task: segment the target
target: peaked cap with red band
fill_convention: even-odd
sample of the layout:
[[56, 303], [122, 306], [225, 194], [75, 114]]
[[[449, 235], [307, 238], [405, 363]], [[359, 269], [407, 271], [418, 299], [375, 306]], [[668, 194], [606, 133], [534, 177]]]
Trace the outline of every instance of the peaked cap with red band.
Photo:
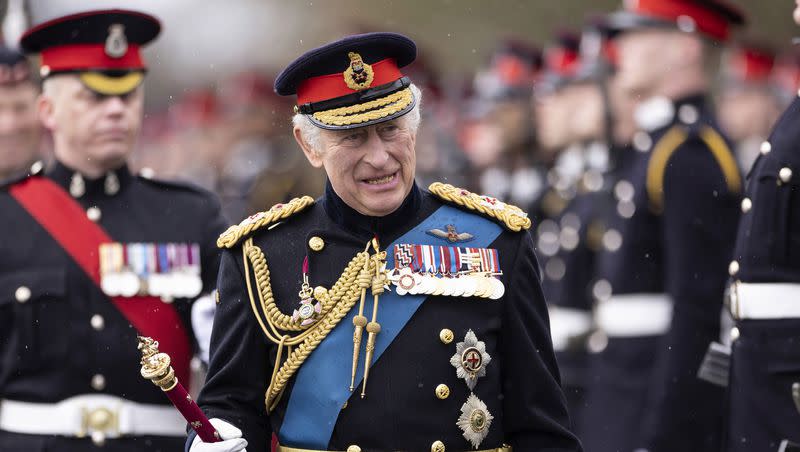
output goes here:
[[403, 35], [392, 33], [369, 33], [350, 36], [307, 52], [287, 66], [275, 80], [275, 92], [284, 96], [297, 95], [296, 112], [304, 114], [318, 127], [326, 129], [349, 129], [391, 120], [407, 113], [415, 106], [416, 100], [410, 88], [410, 80], [399, 70], [416, 59], [416, 46], [413, 41]]
[[733, 48], [724, 56], [723, 63], [723, 80], [728, 83], [747, 84], [767, 84], [771, 82], [771, 78], [775, 64], [776, 54], [770, 48], [760, 45], [742, 44]]
[[120, 95], [130, 92], [142, 82], [146, 66], [141, 54], [141, 47], [153, 40], [161, 30], [160, 22], [154, 16], [134, 11], [113, 9], [83, 12], [53, 19], [33, 27], [22, 36], [20, 43], [25, 53], [41, 53], [41, 77], [65, 73], [77, 73], [87, 87], [101, 94]]
[[720, 0], [624, 0], [624, 9], [611, 14], [607, 17], [608, 25], [619, 32], [635, 29], [646, 28], [673, 28], [687, 32], [697, 32], [715, 40], [723, 42], [729, 39], [732, 25], [742, 25], [745, 21], [743, 14], [737, 8]]
[[534, 88], [541, 94], [547, 94], [557, 90], [572, 82], [579, 69], [580, 63], [580, 35], [571, 31], [562, 30], [557, 33], [553, 42], [546, 47], [544, 51], [544, 74]]

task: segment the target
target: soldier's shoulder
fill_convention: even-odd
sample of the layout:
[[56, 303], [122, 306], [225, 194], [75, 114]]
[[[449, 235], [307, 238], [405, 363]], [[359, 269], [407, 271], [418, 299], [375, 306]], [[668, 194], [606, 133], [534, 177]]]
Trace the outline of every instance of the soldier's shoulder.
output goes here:
[[531, 221], [526, 213], [518, 207], [501, 201], [495, 198], [474, 193], [452, 185], [434, 181], [428, 188], [429, 193], [435, 198], [447, 204], [460, 208], [466, 212], [488, 218], [500, 224], [510, 231], [517, 232], [529, 229], [531, 225]]
[[0, 178], [0, 191], [7, 192], [10, 188], [31, 178], [43, 176], [43, 162], [37, 161], [29, 168], [11, 174], [4, 178]]
[[184, 194], [195, 197], [204, 198], [215, 198], [214, 193], [193, 183], [170, 179], [157, 178], [152, 172], [143, 170], [136, 175], [136, 179], [146, 186], [156, 190], [178, 194]]
[[264, 231], [277, 224], [288, 221], [295, 220], [311, 209], [308, 208], [315, 204], [315, 200], [308, 195], [293, 199], [286, 203], [279, 203], [264, 211], [259, 212], [246, 218], [238, 224], [233, 225], [220, 235], [217, 241], [217, 246], [221, 248], [232, 248], [247, 238], [260, 231]]

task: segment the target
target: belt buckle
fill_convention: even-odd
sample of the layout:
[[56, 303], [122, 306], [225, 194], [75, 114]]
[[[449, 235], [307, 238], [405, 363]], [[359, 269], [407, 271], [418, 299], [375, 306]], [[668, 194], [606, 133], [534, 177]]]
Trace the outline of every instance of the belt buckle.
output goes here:
[[90, 437], [95, 445], [102, 446], [105, 442], [106, 438], [110, 437], [115, 438], [120, 436], [119, 421], [119, 412], [105, 407], [99, 407], [91, 409], [85, 407], [81, 409], [81, 428], [77, 435], [79, 438]]

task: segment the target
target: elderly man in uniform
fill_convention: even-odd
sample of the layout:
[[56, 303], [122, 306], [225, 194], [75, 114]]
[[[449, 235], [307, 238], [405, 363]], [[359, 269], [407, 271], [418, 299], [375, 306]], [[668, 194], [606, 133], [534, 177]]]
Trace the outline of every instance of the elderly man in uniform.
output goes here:
[[215, 197], [193, 187], [150, 180], [132, 174], [126, 164], [141, 126], [144, 91], [142, 84], [146, 68], [139, 49], [158, 35], [160, 24], [154, 17], [134, 11], [109, 10], [85, 12], [48, 21], [27, 31], [21, 42], [25, 51], [41, 53], [43, 89], [38, 105], [40, 119], [53, 136], [56, 163], [44, 172], [41, 162], [34, 164], [29, 174], [3, 186], [0, 192], [0, 255], [0, 438], [0, 450], [33, 450], [88, 451], [100, 446], [109, 451], [174, 451], [183, 445], [185, 423], [158, 388], [140, 377], [136, 333], [154, 337], [172, 354], [180, 380], [187, 384], [193, 344], [189, 314], [193, 298], [213, 289], [219, 256], [213, 240], [225, 226]]
[[644, 0], [626, 3], [626, 8], [607, 17], [609, 25], [621, 33], [614, 39], [620, 57], [616, 81], [630, 96], [641, 99], [634, 114], [640, 129], [633, 137], [633, 149], [618, 167], [613, 196], [628, 203], [625, 209], [614, 209], [606, 220], [603, 246], [597, 257], [598, 279], [591, 289], [597, 301], [595, 316], [606, 347], [594, 357], [590, 372], [593, 380], [588, 390], [584, 440], [596, 452], [630, 451], [638, 447], [651, 451], [709, 451], [719, 449], [723, 390], [696, 377], [708, 343], [718, 337], [727, 267], [731, 254], [739, 211], [741, 180], [734, 156], [715, 121], [707, 97], [716, 47], [730, 36], [731, 26], [744, 20], [733, 8], [717, 0]]
[[[777, 122], [767, 141], [763, 142], [747, 182], [746, 195], [741, 204], [742, 213], [735, 253], [735, 259], [730, 265], [732, 284], [730, 291], [730, 310], [737, 323], [731, 334], [733, 339], [729, 392], [726, 451], [778, 450], [782, 439], [800, 442], [800, 418], [796, 407], [800, 405], [800, 351], [797, 346], [800, 336], [800, 212], [800, 153], [797, 147], [800, 136], [800, 100], [796, 97]], [[800, 4], [794, 11], [794, 21], [800, 25]], [[784, 450], [800, 450], [800, 446], [795, 445]]]
[[41, 136], [41, 127], [36, 112], [36, 100], [39, 93], [39, 86], [24, 55], [14, 50], [0, 46], [0, 182], [23, 172], [27, 172], [31, 165], [39, 156]]
[[515, 206], [436, 182], [425, 191], [415, 185], [415, 139], [419, 122], [420, 92], [400, 70], [416, 57], [416, 45], [406, 37], [388, 32], [348, 37], [310, 51], [288, 66], [276, 80], [277, 93], [297, 96], [294, 136], [312, 166], [325, 168], [329, 180], [325, 194], [317, 202], [307, 196], [273, 207], [230, 228], [217, 242], [224, 248], [219, 281], [219, 304], [213, 332], [209, 376], [198, 401], [226, 441], [206, 444], [195, 436], [186, 444], [192, 452], [213, 451], [267, 451], [271, 433], [278, 435], [278, 451], [510, 451], [579, 451], [582, 446], [567, 428], [569, 421], [549, 334], [547, 315], [527, 216]]

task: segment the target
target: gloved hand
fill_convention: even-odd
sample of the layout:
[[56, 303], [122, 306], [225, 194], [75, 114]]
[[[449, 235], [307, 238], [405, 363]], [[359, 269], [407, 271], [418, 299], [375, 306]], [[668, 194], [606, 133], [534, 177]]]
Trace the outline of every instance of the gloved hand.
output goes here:
[[204, 443], [199, 436], [195, 437], [190, 448], [190, 452], [246, 452], [247, 441], [243, 439], [241, 430], [234, 426], [218, 418], [213, 418], [209, 422], [215, 427], [223, 441], [215, 443]]

